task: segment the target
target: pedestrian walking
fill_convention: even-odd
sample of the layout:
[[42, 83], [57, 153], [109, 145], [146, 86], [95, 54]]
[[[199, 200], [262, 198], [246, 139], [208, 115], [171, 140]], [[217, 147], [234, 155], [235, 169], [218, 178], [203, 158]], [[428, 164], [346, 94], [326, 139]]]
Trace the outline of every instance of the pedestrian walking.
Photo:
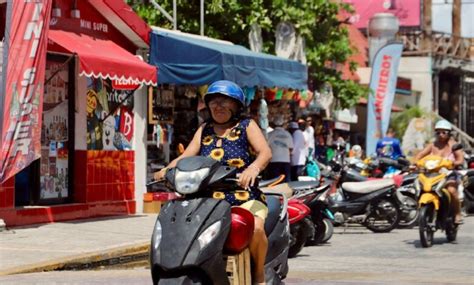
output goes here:
[[283, 174], [285, 175], [285, 181], [288, 182], [291, 180], [291, 153], [293, 149], [293, 140], [292, 136], [288, 131], [283, 128], [284, 122], [284, 117], [281, 115], [279, 115], [275, 118], [274, 123], [275, 127], [273, 131], [269, 133], [268, 138], [268, 143], [271, 149], [272, 153], [272, 158], [270, 163], [267, 168], [268, 177], [273, 178]]
[[292, 134], [293, 142], [293, 150], [291, 156], [291, 180], [295, 181], [298, 180], [298, 176], [304, 176], [304, 170], [306, 162], [307, 154], [307, 144], [303, 132], [300, 128], [297, 122], [290, 122], [289, 126], [289, 130]]

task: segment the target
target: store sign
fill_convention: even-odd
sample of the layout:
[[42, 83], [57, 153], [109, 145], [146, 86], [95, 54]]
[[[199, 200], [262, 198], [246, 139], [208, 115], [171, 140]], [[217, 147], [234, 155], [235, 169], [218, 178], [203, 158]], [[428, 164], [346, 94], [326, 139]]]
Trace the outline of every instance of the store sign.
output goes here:
[[140, 84], [137, 84], [128, 80], [116, 79], [117, 80], [112, 80], [112, 85], [113, 89], [122, 90], [134, 90], [140, 87]]
[[396, 92], [397, 94], [408, 95], [412, 95], [412, 83], [411, 79], [407, 78], [399, 77], [397, 79], [396, 88]]
[[45, 73], [48, 23], [50, 18], [52, 1], [38, 1], [9, 1], [6, 5], [13, 5], [12, 10], [11, 22], [7, 23], [9, 38], [5, 39], [9, 41], [8, 59], [12, 62], [7, 62], [4, 99], [3, 105], [4, 109], [1, 132], [0, 165], [0, 183], [19, 172], [41, 156], [41, 120]]
[[370, 85], [371, 94], [369, 94], [367, 118], [366, 149], [366, 154], [369, 155], [375, 152], [377, 140], [385, 135], [389, 124], [392, 105], [394, 99], [398, 68], [403, 48], [403, 43], [392, 43], [386, 45], [379, 49], [375, 56], [372, 71]]

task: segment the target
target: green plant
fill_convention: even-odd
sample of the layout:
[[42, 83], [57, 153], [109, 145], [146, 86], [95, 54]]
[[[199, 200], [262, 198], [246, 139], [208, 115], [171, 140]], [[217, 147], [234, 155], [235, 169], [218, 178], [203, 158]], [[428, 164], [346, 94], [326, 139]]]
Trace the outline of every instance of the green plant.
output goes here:
[[413, 118], [420, 118], [428, 116], [429, 114], [422, 109], [421, 107], [417, 106], [412, 106], [397, 114], [392, 114], [392, 118], [390, 124], [391, 127], [393, 128], [397, 135], [397, 137], [401, 138], [404, 134], [408, 126], [408, 125]]

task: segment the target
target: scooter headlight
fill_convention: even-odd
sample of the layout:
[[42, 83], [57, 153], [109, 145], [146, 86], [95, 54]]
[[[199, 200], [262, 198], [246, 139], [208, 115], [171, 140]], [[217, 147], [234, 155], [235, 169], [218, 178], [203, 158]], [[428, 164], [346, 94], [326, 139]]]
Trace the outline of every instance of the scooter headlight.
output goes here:
[[156, 251], [159, 248], [162, 236], [162, 228], [161, 224], [159, 220], [157, 220], [155, 226], [153, 234], [153, 246]]
[[440, 162], [440, 160], [427, 160], [425, 163], [424, 167], [429, 171], [433, 170], [437, 168]]
[[202, 249], [211, 242], [214, 238], [219, 232], [221, 227], [221, 221], [217, 221], [206, 229], [207, 230], [204, 230], [198, 238], [198, 241], [201, 249]]
[[211, 169], [207, 168], [197, 170], [193, 171], [181, 171], [177, 169], [175, 175], [175, 185], [176, 191], [182, 194], [191, 194], [197, 192], [202, 181], [208, 176]]

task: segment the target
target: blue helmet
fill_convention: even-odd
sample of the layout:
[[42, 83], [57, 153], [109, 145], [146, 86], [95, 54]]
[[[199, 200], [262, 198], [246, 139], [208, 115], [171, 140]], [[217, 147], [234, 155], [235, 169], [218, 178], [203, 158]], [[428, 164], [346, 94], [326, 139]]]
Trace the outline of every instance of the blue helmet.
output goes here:
[[213, 83], [209, 86], [204, 98], [206, 105], [208, 105], [208, 102], [212, 96], [209, 95], [218, 94], [223, 95], [231, 98], [237, 101], [240, 105], [242, 110], [245, 106], [245, 98], [244, 93], [240, 87], [235, 83], [231, 81], [225, 80], [220, 80]]

